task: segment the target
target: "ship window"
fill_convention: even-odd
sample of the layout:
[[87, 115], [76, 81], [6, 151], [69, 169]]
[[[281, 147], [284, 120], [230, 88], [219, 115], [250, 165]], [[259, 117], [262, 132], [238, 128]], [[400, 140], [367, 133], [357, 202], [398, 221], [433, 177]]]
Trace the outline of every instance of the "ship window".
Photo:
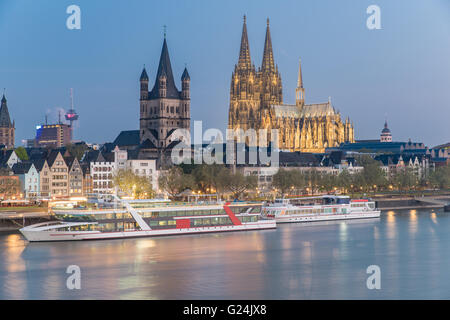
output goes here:
[[211, 224], [215, 225], [219, 223], [219, 218], [215, 217], [217, 218], [211, 218]]
[[212, 224], [211, 223], [211, 222], [209, 218], [204, 218], [203, 220], [203, 224], [206, 225]]
[[159, 221], [159, 226], [166, 226], [167, 224], [167, 220], [163, 220]]
[[169, 220], [168, 223], [168, 225], [176, 225], [176, 221], [174, 220]]

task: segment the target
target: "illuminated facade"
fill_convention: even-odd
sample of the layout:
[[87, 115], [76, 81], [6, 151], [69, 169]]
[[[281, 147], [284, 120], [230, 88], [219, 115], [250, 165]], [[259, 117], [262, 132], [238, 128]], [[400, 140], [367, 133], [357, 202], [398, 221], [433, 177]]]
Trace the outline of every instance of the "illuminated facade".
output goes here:
[[36, 147], [44, 147], [59, 148], [64, 146], [70, 143], [72, 139], [72, 129], [70, 125], [60, 123], [58, 124], [50, 124], [40, 125], [36, 127], [36, 136], [35, 143]]
[[[353, 125], [348, 118], [344, 121], [332, 105], [330, 100], [324, 103], [312, 104], [305, 104], [305, 91], [303, 84], [301, 66], [299, 66], [298, 79], [296, 91], [296, 105], [283, 104], [282, 83], [281, 76], [274, 61], [269, 24], [267, 19], [267, 25], [262, 65], [257, 71], [251, 61], [245, 16], [241, 40], [239, 59], [232, 75], [230, 90], [230, 100], [228, 128], [234, 130], [241, 129], [245, 131], [249, 129], [267, 129], [269, 142], [271, 129], [278, 129], [278, 147], [283, 150], [307, 152], [324, 152], [325, 148], [339, 146], [340, 142], [354, 142], [354, 130]], [[251, 141], [246, 137], [240, 136], [233, 139], [252, 145]], [[264, 142], [259, 140], [255, 142], [260, 146], [265, 146]]]

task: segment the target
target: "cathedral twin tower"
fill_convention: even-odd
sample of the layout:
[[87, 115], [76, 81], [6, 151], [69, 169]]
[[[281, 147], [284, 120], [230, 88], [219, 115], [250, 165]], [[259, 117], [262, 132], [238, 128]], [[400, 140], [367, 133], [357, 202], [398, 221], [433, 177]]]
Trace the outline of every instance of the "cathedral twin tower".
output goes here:
[[[338, 146], [342, 142], [354, 142], [354, 131], [353, 126], [348, 118], [343, 122], [340, 115], [332, 106], [330, 101], [317, 104], [305, 104], [305, 93], [302, 79], [301, 64], [299, 68], [298, 79], [296, 91], [296, 105], [283, 104], [281, 76], [275, 63], [273, 54], [269, 23], [268, 18], [265, 40], [263, 58], [261, 67], [257, 71], [251, 60], [245, 15], [241, 40], [239, 59], [232, 75], [230, 90], [230, 100], [228, 128], [234, 130], [265, 129], [270, 133], [271, 129], [278, 129], [278, 147], [282, 150], [309, 152], [324, 152], [325, 148]], [[248, 142], [245, 137], [237, 137], [238, 142]]]

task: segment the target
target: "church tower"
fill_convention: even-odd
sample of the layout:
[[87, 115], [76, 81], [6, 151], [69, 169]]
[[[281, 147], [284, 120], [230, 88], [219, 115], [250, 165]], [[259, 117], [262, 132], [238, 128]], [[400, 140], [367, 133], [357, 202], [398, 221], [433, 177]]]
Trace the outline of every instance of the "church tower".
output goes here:
[[169, 153], [174, 145], [173, 142], [177, 140], [173, 135], [176, 129], [183, 129], [190, 130], [190, 77], [186, 67], [181, 77], [181, 85], [182, 89], [180, 92], [176, 87], [171, 65], [166, 37], [164, 36], [163, 44], [155, 81], [153, 88], [149, 92], [149, 78], [145, 66], [141, 74], [140, 81], [140, 148], [142, 157], [155, 157], [160, 158], [162, 153]]
[[249, 42], [247, 32], [246, 17], [245, 15], [243, 24], [240, 49], [238, 62], [235, 66], [231, 79], [230, 91], [229, 128], [236, 129], [241, 129], [245, 131], [250, 128], [255, 129], [258, 125], [260, 120], [259, 99], [260, 94], [259, 89], [255, 66], [251, 62]]
[[1, 100], [0, 113], [0, 145], [4, 145], [8, 149], [14, 148], [15, 136], [15, 123], [14, 121], [11, 123], [10, 117], [7, 105], [7, 100], [4, 93]]
[[262, 108], [267, 109], [274, 104], [282, 104], [283, 100], [282, 95], [282, 85], [281, 76], [278, 71], [278, 67], [275, 64], [272, 46], [271, 36], [270, 31], [269, 20], [267, 17], [267, 23], [262, 64], [259, 70], [258, 74], [260, 79], [261, 89], [262, 90], [261, 97]]

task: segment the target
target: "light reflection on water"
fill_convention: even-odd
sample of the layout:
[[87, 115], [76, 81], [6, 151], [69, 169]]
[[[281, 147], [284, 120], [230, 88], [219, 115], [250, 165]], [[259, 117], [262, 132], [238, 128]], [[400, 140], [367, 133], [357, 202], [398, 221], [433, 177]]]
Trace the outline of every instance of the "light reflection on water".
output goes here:
[[[450, 225], [449, 214], [436, 210], [385, 211], [379, 219], [311, 223], [307, 224], [284, 224], [273, 230], [170, 237], [78, 242], [28, 243], [18, 234], [0, 234], [0, 299], [381, 299], [450, 299], [450, 278], [447, 273], [450, 266], [450, 253], [448, 249]], [[65, 269], [72, 263], [81, 267], [81, 290], [67, 290]], [[381, 266], [381, 290], [367, 290], [366, 285], [366, 268], [373, 264]]]

